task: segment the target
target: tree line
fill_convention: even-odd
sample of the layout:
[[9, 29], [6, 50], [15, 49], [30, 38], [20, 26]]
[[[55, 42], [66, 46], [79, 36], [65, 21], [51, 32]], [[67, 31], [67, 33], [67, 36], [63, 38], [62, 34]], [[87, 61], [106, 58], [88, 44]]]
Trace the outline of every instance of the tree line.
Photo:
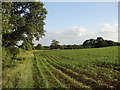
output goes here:
[[120, 43], [119, 42], [115, 42], [111, 40], [105, 40], [101, 37], [97, 37], [97, 39], [89, 39], [84, 41], [83, 44], [77, 45], [76, 44], [72, 45], [60, 45], [60, 42], [56, 40], [54, 40], [52, 41], [50, 46], [42, 46], [42, 44], [38, 44], [35, 48], [36, 49], [40, 50], [39, 49], [45, 50], [58, 49], [77, 49], [92, 48], [98, 48], [102, 47], [115, 46], [120, 46]]

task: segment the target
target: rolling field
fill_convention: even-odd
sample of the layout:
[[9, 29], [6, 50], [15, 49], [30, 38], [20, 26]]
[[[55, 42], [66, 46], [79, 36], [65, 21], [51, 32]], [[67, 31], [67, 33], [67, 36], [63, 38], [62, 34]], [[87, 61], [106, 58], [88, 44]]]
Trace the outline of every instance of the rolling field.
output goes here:
[[108, 47], [104, 48], [85, 49], [69, 50], [53, 50], [35, 51], [31, 51], [23, 53], [20, 56], [19, 54], [19, 58], [25, 58], [17, 61], [21, 62], [15, 67], [10, 68], [6, 68], [3, 72], [3, 88], [78, 88], [84, 90], [104, 90], [110, 89], [119, 90], [120, 88], [120, 63], [118, 59], [118, 47]]

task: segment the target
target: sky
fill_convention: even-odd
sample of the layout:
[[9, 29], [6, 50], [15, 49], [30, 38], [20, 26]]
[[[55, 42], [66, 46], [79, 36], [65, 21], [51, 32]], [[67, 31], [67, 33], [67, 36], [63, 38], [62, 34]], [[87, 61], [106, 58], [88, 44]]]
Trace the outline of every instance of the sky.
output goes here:
[[45, 27], [46, 33], [45, 31], [45, 36], [40, 39], [40, 40], [35, 42], [35, 44], [41, 43], [43, 45], [50, 45], [52, 40], [56, 39], [57, 40], [59, 41], [61, 45], [64, 44], [82, 44], [86, 39], [90, 39], [92, 38], [96, 39], [98, 37], [102, 37], [105, 39], [109, 40], [118, 41], [118, 3], [116, 2], [44, 2], [44, 7], [47, 9], [48, 13], [45, 20]]

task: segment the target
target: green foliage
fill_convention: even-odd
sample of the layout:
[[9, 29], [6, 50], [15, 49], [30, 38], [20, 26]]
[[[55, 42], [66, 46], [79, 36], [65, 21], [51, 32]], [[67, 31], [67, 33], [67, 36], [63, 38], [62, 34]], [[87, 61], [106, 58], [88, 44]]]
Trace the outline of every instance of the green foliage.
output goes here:
[[26, 39], [25, 39], [21, 46], [20, 47], [25, 50], [32, 50], [33, 48], [33, 44], [30, 42], [32, 41], [30, 41]]
[[83, 42], [82, 46], [86, 47], [95, 48], [103, 47], [112, 46], [116, 46], [117, 45], [118, 47], [119, 43], [117, 42], [116, 42], [109, 40], [105, 40], [101, 37], [96, 38], [98, 39], [90, 39]]
[[[10, 46], [14, 46], [16, 45], [17, 47], [17, 42], [21, 40], [21, 41], [25, 42], [24, 44], [23, 42], [24, 46], [25, 44], [24, 49], [28, 49], [29, 47], [31, 50], [30, 45], [32, 45], [32, 41], [34, 37], [37, 40], [43, 36], [45, 31], [44, 30], [44, 20], [46, 17], [47, 12], [45, 8], [44, 9], [44, 4], [40, 2], [3, 2], [2, 5], [2, 9], [3, 7], [2, 12], [3, 14], [2, 15], [3, 19], [2, 17], [2, 25], [3, 29], [2, 32], [2, 36], [3, 46], [7, 47]], [[26, 38], [29, 42], [27, 42], [26, 44]]]
[[2, 3], [2, 34], [5, 35], [3, 34], [8, 34], [12, 32], [12, 28], [13, 26], [14, 25], [10, 24], [9, 20], [11, 16], [10, 14], [12, 7], [12, 3], [10, 2], [11, 3], [5, 2], [7, 3], [3, 2]]
[[94, 47], [95, 43], [95, 39], [88, 39], [90, 40], [85, 40], [87, 41], [83, 42], [83, 46]]
[[35, 48], [35, 49], [42, 50], [43, 49], [42, 44], [38, 44]]
[[3, 46], [6, 46], [7, 43], [9, 43], [9, 38], [10, 40], [9, 36], [12, 32], [12, 29], [14, 25], [10, 23], [11, 13], [10, 13], [12, 9], [12, 2], [2, 2], [2, 42]]
[[9, 50], [3, 47], [2, 50], [2, 66], [4, 70], [5, 67], [9, 67], [11, 65], [12, 59], [12, 55], [9, 51]]
[[16, 57], [18, 53], [19, 55], [19, 49], [17, 48], [11, 47], [7, 47], [9, 48], [2, 47], [2, 65], [3, 69], [8, 67], [8, 68], [16, 66], [17, 60], [16, 62]]
[[[120, 44], [119, 42], [115, 42], [110, 40], [105, 40], [101, 37], [96, 38], [98, 39], [89, 39], [84, 41], [82, 45], [75, 45], [77, 44], [69, 45], [59, 45], [59, 41], [55, 40], [53, 40], [50, 46], [50, 49], [79, 49], [92, 48], [106, 47], [111, 46], [119, 46]], [[45, 49], [49, 50], [49, 46], [46, 47], [46, 45], [44, 49], [47, 50]], [[43, 45], [43, 47], [44, 47], [44, 46]]]
[[59, 41], [56, 40], [52, 40], [52, 42], [50, 46], [51, 49], [59, 49], [60, 48]]
[[43, 46], [43, 50], [50, 50], [50, 46]]

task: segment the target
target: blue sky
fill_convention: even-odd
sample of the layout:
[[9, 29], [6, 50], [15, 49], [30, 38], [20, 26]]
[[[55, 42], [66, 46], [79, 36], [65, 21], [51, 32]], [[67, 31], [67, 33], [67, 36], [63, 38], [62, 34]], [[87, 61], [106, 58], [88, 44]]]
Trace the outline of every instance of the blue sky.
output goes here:
[[37, 43], [41, 43], [44, 45], [50, 45], [51, 41], [54, 39], [59, 40], [61, 44], [79, 44], [83, 43], [84, 40], [91, 38], [97, 38], [98, 36], [102, 36], [103, 38], [112, 40], [116, 41], [118, 40], [117, 35], [118, 30], [117, 32], [118, 14], [118, 3], [116, 2], [45, 2], [45, 8], [46, 8], [48, 12], [45, 22], [46, 23], [45, 28], [46, 32], [45, 34], [46, 36], [42, 38], [39, 42], [35, 42]]

